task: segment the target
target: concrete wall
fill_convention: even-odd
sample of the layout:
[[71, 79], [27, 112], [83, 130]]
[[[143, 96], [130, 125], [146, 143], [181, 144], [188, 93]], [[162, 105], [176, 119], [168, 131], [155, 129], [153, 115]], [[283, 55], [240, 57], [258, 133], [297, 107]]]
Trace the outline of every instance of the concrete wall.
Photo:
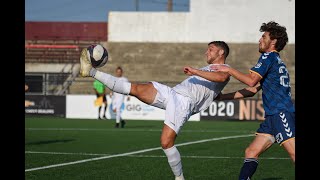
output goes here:
[[110, 42], [185, 42], [189, 43], [198, 42], [207, 42], [213, 40], [222, 40], [231, 43], [257, 43], [261, 35], [259, 29], [262, 23], [273, 20], [277, 22], [281, 25], [286, 26], [289, 38], [289, 44], [295, 44], [295, 0], [271, 0], [267, 1], [261, 0], [190, 0], [190, 12], [183, 13], [171, 12], [109, 12], [109, 18], [108, 37]]

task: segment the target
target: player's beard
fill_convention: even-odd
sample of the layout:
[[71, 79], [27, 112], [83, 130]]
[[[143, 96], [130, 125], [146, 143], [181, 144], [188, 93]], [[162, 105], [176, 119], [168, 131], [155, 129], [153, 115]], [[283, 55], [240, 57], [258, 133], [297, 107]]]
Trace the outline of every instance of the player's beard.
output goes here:
[[262, 48], [259, 48], [259, 52], [261, 53], [265, 53], [264, 52]]
[[213, 64], [216, 59], [217, 58], [215, 58], [211, 56], [210, 55], [210, 59], [207, 58], [207, 63], [209, 64]]
[[208, 59], [207, 57], [206, 61], [208, 64], [212, 64], [210, 63], [211, 61], [211, 59]]
[[264, 53], [265, 51], [266, 50], [262, 47], [263, 46], [259, 44], [259, 51], [260, 53]]

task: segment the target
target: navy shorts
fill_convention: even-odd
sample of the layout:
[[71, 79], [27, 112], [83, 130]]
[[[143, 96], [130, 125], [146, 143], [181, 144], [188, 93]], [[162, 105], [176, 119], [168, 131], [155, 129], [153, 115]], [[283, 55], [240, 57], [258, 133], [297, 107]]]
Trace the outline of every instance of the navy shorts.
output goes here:
[[281, 145], [283, 142], [291, 138], [295, 138], [295, 113], [293, 112], [282, 112], [272, 115], [267, 115], [264, 121], [260, 124], [260, 128], [257, 131], [257, 133], [262, 133], [271, 134], [275, 139], [277, 143]]

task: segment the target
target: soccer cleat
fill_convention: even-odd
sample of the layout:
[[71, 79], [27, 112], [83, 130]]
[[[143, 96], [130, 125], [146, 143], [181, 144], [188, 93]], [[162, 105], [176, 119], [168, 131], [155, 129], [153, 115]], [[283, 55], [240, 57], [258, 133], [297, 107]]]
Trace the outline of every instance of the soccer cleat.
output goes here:
[[90, 71], [92, 67], [92, 65], [89, 59], [87, 51], [89, 51], [85, 48], [84, 48], [81, 53], [80, 58], [80, 74], [82, 77], [86, 77], [90, 76]]
[[124, 125], [127, 123], [123, 120], [121, 120], [121, 128], [124, 128]]
[[119, 128], [119, 123], [116, 123], [115, 126], [115, 128]]

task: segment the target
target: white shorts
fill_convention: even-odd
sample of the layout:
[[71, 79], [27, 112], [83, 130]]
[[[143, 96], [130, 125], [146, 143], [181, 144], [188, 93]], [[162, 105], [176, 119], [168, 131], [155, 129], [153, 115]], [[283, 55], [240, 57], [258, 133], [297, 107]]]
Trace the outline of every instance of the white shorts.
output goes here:
[[176, 132], [177, 135], [184, 124], [190, 117], [192, 114], [194, 108], [194, 104], [191, 98], [182, 95], [175, 92], [172, 88], [157, 82], [152, 81], [153, 85], [157, 91], [157, 94], [154, 101], [151, 105], [162, 109], [165, 109], [165, 118], [164, 123], [167, 125]]

